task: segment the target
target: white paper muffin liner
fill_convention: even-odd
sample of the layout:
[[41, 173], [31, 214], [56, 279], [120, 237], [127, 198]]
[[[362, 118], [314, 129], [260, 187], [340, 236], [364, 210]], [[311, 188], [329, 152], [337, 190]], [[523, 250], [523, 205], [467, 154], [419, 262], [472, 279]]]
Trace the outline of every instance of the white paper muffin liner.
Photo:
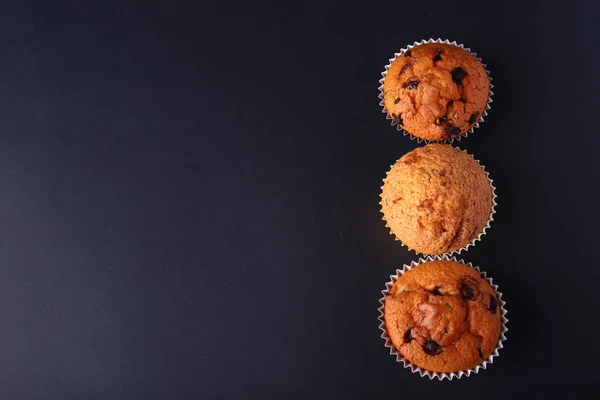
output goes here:
[[[471, 246], [475, 246], [476, 242], [480, 241], [490, 227], [491, 222], [494, 221], [494, 215], [496, 211], [497, 202], [496, 188], [493, 183], [493, 181], [489, 176], [489, 172], [485, 171], [485, 166], [481, 164], [480, 160], [475, 159], [475, 157], [466, 151], [455, 146], [453, 147], [472, 157], [484, 171], [489, 182], [492, 192], [492, 206], [489, 218], [481, 233], [480, 233], [469, 243], [462, 248], [438, 255], [440, 256], [447, 255], [459, 254], [463, 251], [467, 251]], [[400, 241], [402, 246], [405, 246], [409, 250], [415, 251], [417, 255], [421, 254], [426, 256], [427, 254], [410, 247], [401, 241], [394, 233], [383, 215], [382, 219], [385, 223], [386, 228], [390, 229], [390, 234], [394, 236], [396, 241]], [[391, 165], [389, 170], [386, 173], [386, 178], [383, 179], [384, 185], [393, 165]], [[381, 200], [379, 204], [383, 207], [383, 200], [382, 196], [383, 192], [381, 192], [380, 195]], [[437, 144], [442, 142], [433, 142]], [[383, 209], [379, 210], [384, 214], [383, 213]], [[383, 186], [380, 187], [383, 191]]]
[[[395, 356], [397, 362], [402, 362], [405, 368], [410, 368], [413, 373], [417, 373], [422, 377], [428, 376], [432, 381], [435, 377], [440, 381], [444, 379], [451, 380], [455, 378], [459, 379], [465, 376], [469, 377], [472, 374], [476, 374], [481, 370], [487, 368], [488, 364], [492, 364], [495, 357], [499, 357], [499, 350], [503, 348], [503, 342], [507, 340], [505, 334], [508, 330], [506, 326], [508, 321], [506, 314], [505, 303], [502, 299], [502, 293], [498, 290], [498, 286], [494, 284], [492, 278], [487, 277], [485, 272], [481, 271], [478, 266], [474, 266], [470, 263], [466, 263], [462, 260], [458, 260], [454, 257], [450, 258], [446, 255], [440, 256], [421, 258], [417, 261], [412, 261], [410, 265], [405, 264], [401, 270], [397, 269], [395, 275], [390, 275], [390, 281], [385, 284], [386, 288], [381, 292], [383, 296], [380, 300], [379, 315], [378, 319], [380, 323], [379, 327], [382, 332], [381, 336], [385, 341], [385, 347], [389, 349], [391, 355]], [[392, 287], [402, 274], [418, 265], [435, 260], [443, 260], [459, 262], [472, 268], [480, 272], [482, 278], [486, 279], [496, 293], [501, 313], [502, 326], [498, 342], [495, 348], [489, 357], [478, 365], [470, 369], [447, 373], [442, 373], [430, 371], [416, 365], [406, 359], [394, 346], [388, 335], [384, 317], [385, 305], [385, 300]]]
[[454, 140], [459, 141], [464, 137], [465, 139], [469, 133], [473, 133], [475, 128], [478, 128], [480, 123], [484, 121], [484, 117], [488, 115], [487, 111], [491, 109], [492, 97], [494, 93], [492, 90], [494, 86], [491, 82], [492, 80], [490, 73], [487, 69], [481, 58], [477, 57], [477, 54], [473, 52], [468, 48], [461, 44], [459, 44], [455, 41], [443, 40], [439, 38], [437, 39], [423, 40], [403, 48], [391, 58], [382, 73], [382, 77], [379, 81], [380, 83], [378, 96], [381, 100], [379, 104], [382, 108], [382, 112], [386, 114], [386, 119], [392, 120], [385, 107], [384, 100], [383, 83], [390, 67], [397, 57], [404, 55], [405, 52], [416, 46], [429, 43], [436, 43], [453, 45], [461, 48], [467, 51], [474, 56], [477, 60], [481, 62], [490, 82], [490, 90], [486, 106], [477, 122], [465, 133], [455, 138], [437, 141], [426, 140], [415, 136], [398, 125], [396, 125], [396, 129], [403, 132], [404, 136], [408, 136], [419, 143], [423, 142], [428, 143], [452, 143]]

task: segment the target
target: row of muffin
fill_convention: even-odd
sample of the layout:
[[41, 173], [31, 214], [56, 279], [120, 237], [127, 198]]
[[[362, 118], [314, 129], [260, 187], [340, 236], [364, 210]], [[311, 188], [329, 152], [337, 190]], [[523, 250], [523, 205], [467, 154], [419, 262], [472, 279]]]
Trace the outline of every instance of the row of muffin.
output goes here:
[[[438, 379], [467, 376], [492, 362], [505, 339], [506, 325], [504, 302], [492, 281], [476, 267], [450, 257], [451, 253], [463, 251], [479, 240], [493, 219], [496, 202], [495, 188], [485, 169], [470, 154], [444, 143], [431, 143], [403, 155], [387, 173], [381, 193], [381, 208], [386, 225], [399, 241], [410, 249], [429, 256], [395, 271], [382, 294], [380, 316], [382, 335], [392, 354], [415, 372]], [[394, 126], [419, 141], [452, 143], [474, 129], [487, 113], [492, 96], [490, 79], [484, 65], [464, 46], [437, 39], [415, 44], [397, 53], [386, 68], [380, 89], [381, 105]]]

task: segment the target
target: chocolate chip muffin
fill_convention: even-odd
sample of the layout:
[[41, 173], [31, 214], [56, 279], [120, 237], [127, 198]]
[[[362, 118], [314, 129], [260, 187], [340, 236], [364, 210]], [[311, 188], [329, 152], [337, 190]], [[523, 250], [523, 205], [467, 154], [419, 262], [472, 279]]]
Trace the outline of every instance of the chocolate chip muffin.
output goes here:
[[436, 255], [458, 251], [475, 241], [484, 231], [492, 215], [495, 195], [489, 179], [483, 168], [473, 157], [458, 149], [446, 144], [430, 144], [405, 154], [392, 166], [385, 179], [382, 187], [381, 202], [383, 217], [391, 231], [403, 244], [420, 253]]
[[465, 49], [452, 44], [436, 43], [427, 43], [413, 47], [393, 60], [383, 80], [383, 102], [385, 109], [393, 124], [419, 138], [431, 141], [440, 141], [455, 138], [464, 134], [480, 120], [486, 108], [490, 92], [490, 82], [486, 71], [480, 61]]
[[457, 372], [475, 367], [488, 358], [494, 350], [498, 342], [502, 327], [502, 314], [497, 294], [486, 279], [482, 278], [478, 271], [460, 262], [441, 260], [436, 260], [421, 264], [404, 273], [394, 284], [385, 299], [384, 312], [385, 329], [393, 345], [407, 360], [420, 367], [433, 372]]

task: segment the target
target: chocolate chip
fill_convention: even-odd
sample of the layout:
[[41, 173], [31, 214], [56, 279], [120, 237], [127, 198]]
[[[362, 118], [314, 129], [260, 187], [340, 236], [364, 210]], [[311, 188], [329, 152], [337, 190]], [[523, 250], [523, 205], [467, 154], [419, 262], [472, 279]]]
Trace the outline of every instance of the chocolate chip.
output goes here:
[[451, 138], [455, 137], [459, 135], [461, 130], [459, 127], [451, 126], [446, 126], [445, 130], [445, 134], [449, 136]]
[[404, 335], [404, 342], [406, 343], [410, 343], [412, 340], [413, 339], [411, 335], [411, 329], [410, 329], [406, 331]]
[[484, 358], [482, 353], [481, 348], [478, 348], [478, 353], [480, 358], [482, 359]]
[[493, 314], [495, 314], [497, 310], [498, 305], [498, 301], [497, 300], [494, 296], [490, 296], [490, 304], [488, 310], [489, 311]]
[[442, 60], [442, 59], [441, 55], [442, 51], [438, 51], [434, 58], [433, 57], [433, 61], [434, 63]]
[[417, 80], [408, 80], [403, 86], [403, 88], [411, 89], [415, 88], [419, 85], [419, 81]]
[[411, 64], [409, 63], [405, 64], [401, 67], [401, 69], [399, 73], [398, 76], [400, 76], [405, 72], [407, 68], [411, 66]]
[[445, 124], [447, 120], [446, 117], [440, 117], [435, 120], [435, 125], [439, 125], [437, 126], [443, 125]]
[[465, 70], [461, 67], [455, 67], [451, 72], [453, 82], [460, 85], [463, 79], [467, 74]]
[[474, 294], [474, 290], [472, 286], [466, 283], [461, 283], [460, 290], [464, 299], [468, 300], [472, 300], [475, 296]]
[[394, 100], [394, 104], [398, 104], [399, 103], [401, 99], [399, 97]]
[[403, 121], [401, 115], [402, 114], [395, 115], [397, 114], [392, 114], [392, 125], [398, 125], [402, 126], [403, 125]]
[[404, 55], [406, 57], [411, 57], [412, 55], [412, 54], [410, 49], [406, 51]]
[[444, 286], [439, 285], [439, 286], [434, 287], [432, 291], [431, 292], [432, 294], [436, 296], [440, 296], [442, 295], [439, 290]]
[[433, 340], [429, 339], [428, 338], [423, 348], [426, 354], [431, 355], [437, 355], [441, 353], [442, 352], [442, 348], [438, 343]]
[[469, 119], [468, 121], [469, 125], [470, 125], [476, 122], [477, 120], [478, 115], [477, 113], [473, 113]]

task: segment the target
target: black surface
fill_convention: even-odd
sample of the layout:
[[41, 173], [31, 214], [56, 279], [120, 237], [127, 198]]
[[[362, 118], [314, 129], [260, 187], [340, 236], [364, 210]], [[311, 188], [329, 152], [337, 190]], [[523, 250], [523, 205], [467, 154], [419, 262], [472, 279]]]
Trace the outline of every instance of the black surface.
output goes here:
[[[443, 1], [297, 5], [283, 4], [138, 2], [36, 2], [2, 5], [0, 16], [0, 385], [1, 399], [177, 399], [486, 398], [509, 398], [519, 393], [543, 395], [598, 394], [598, 261], [599, 108], [598, 4], [573, 1], [556, 7], [544, 1], [492, 5]], [[382, 222], [378, 204], [381, 180], [392, 162], [418, 145], [391, 128], [378, 107], [378, 78], [389, 57], [405, 45], [430, 36], [454, 39], [477, 51], [491, 71], [495, 83], [493, 108], [482, 127], [458, 145], [480, 158], [496, 181], [499, 205], [495, 223], [483, 241], [461, 256], [489, 272], [504, 294], [510, 318], [507, 344], [492, 367], [469, 379], [442, 383], [421, 378], [395, 362], [383, 345], [376, 318], [380, 291], [393, 270], [416, 257], [392, 239]]]

